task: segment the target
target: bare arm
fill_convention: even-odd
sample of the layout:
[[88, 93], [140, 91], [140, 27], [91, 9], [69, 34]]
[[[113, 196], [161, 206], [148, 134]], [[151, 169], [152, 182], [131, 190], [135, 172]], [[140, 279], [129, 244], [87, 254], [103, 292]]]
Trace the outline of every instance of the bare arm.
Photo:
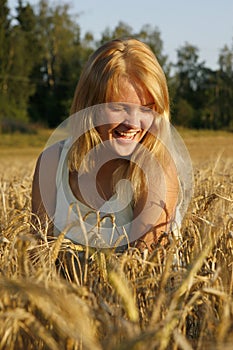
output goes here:
[[[143, 251], [146, 247], [151, 252], [158, 243], [165, 244], [167, 240], [163, 240], [160, 242], [164, 232], [168, 232], [172, 221], [174, 219], [178, 198], [179, 191], [179, 187], [176, 169], [174, 163], [170, 163], [169, 167], [167, 168], [165, 173], [166, 193], [165, 201], [160, 203], [157, 199], [154, 203], [151, 201], [146, 204], [147, 197], [148, 193], [143, 193], [140, 200], [137, 204], [134, 210], [134, 217], [141, 215], [141, 219], [137, 225], [137, 231], [138, 232], [145, 232], [137, 239], [136, 243], [136, 247]], [[135, 224], [132, 229], [132, 236], [136, 227]], [[150, 193], [151, 198], [157, 194]], [[155, 220], [153, 223], [153, 219]]]
[[[56, 202], [56, 174], [59, 158], [60, 153], [60, 149], [59, 144], [54, 144], [54, 145], [43, 151], [39, 157], [37, 161], [33, 178], [32, 187], [32, 213], [36, 215], [32, 215], [32, 223], [37, 226], [38, 220], [43, 228], [47, 222], [52, 222], [55, 210]], [[50, 229], [51, 231], [52, 227], [51, 225]]]

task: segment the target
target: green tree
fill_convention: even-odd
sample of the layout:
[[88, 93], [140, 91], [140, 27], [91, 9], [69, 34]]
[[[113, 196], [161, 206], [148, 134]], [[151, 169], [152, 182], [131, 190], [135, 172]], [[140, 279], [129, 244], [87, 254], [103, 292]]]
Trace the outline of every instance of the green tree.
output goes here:
[[7, 89], [7, 74], [9, 62], [10, 40], [11, 31], [10, 30], [10, 25], [11, 23], [9, 15], [9, 9], [7, 5], [7, 0], [0, 0], [0, 49], [1, 47], [0, 54], [0, 87], [1, 95], [4, 94]]
[[12, 50], [14, 56], [11, 71], [12, 80], [11, 89], [11, 101], [14, 101], [18, 113], [26, 119], [28, 116], [28, 103], [30, 96], [35, 92], [35, 84], [31, 79], [31, 75], [39, 53], [38, 43], [36, 33], [36, 18], [33, 9], [29, 3], [23, 4], [22, 0], [18, 1], [16, 18], [18, 23], [12, 27], [13, 46]]
[[[191, 107], [194, 112], [191, 113], [187, 119], [189, 120], [189, 127], [202, 127], [202, 109], [205, 105], [206, 101], [205, 97], [203, 94], [203, 89], [206, 73], [206, 69], [203, 62], [199, 62], [199, 52], [198, 48], [187, 43], [185, 45], [177, 50], [177, 62], [174, 66], [176, 71], [175, 72], [175, 82], [174, 103], [174, 119], [175, 123], [182, 124], [181, 116], [178, 115], [179, 111], [178, 106], [185, 101]], [[192, 118], [189, 117], [192, 115]]]
[[229, 78], [232, 78], [233, 74], [233, 43], [231, 50], [226, 44], [220, 51], [220, 52], [218, 60], [219, 66], [221, 71], [225, 73]]
[[10, 54], [10, 49], [11, 31], [10, 26], [11, 22], [9, 16], [9, 9], [7, 5], [7, 0], [0, 0], [0, 120], [7, 116], [9, 112], [8, 103], [8, 96], [9, 76]]
[[35, 17], [31, 6], [28, 4], [24, 6], [20, 0], [18, 3], [16, 18], [17, 22], [12, 26], [9, 17], [9, 11], [3, 3], [1, 6], [1, 21], [3, 25], [1, 27], [1, 35], [2, 47], [0, 63], [1, 75], [0, 73], [1, 107], [0, 113], [5, 122], [9, 125], [18, 121], [28, 121], [28, 114], [27, 112], [29, 97], [33, 94], [34, 88], [30, 78], [34, 63], [34, 57], [33, 53], [35, 45], [35, 38], [32, 38], [35, 21]]
[[78, 79], [84, 56], [80, 43], [80, 29], [78, 25], [72, 21], [69, 11], [69, 5], [58, 5], [51, 8], [47, 1], [41, 0], [39, 6], [39, 12], [37, 16], [37, 28], [40, 50], [40, 60], [34, 70], [33, 77], [37, 82], [36, 91], [30, 101], [30, 111], [31, 119], [35, 121], [37, 120], [42, 121], [53, 127], [59, 124], [65, 118], [69, 115], [69, 109], [75, 85]]
[[120, 20], [116, 27], [112, 30], [108, 27], [103, 31], [100, 41], [97, 42], [96, 45], [98, 47], [109, 41], [114, 39], [130, 37], [134, 36], [132, 27], [131, 27], [126, 23]]
[[136, 35], [137, 38], [145, 43], [149, 46], [156, 56], [159, 62], [165, 71], [166, 72], [168, 72], [167, 60], [168, 58], [167, 56], [163, 54], [163, 42], [161, 38], [161, 34], [159, 30], [156, 26], [154, 27], [148, 24], [144, 24], [146, 25], [143, 25], [140, 31]]
[[219, 69], [215, 71], [208, 69], [205, 70], [205, 78], [203, 84], [199, 88], [200, 91], [205, 99], [205, 104], [201, 111], [202, 121], [202, 127], [206, 128], [217, 129], [233, 129], [233, 107], [232, 103], [233, 97], [233, 55], [232, 51], [225, 45], [221, 50], [219, 56]]
[[231, 50], [226, 44], [220, 51], [219, 58], [218, 62], [219, 62], [220, 69], [218, 73], [218, 102], [221, 107], [219, 111], [219, 119], [223, 128], [227, 128], [233, 130], [233, 102], [232, 104], [233, 98], [233, 44]]

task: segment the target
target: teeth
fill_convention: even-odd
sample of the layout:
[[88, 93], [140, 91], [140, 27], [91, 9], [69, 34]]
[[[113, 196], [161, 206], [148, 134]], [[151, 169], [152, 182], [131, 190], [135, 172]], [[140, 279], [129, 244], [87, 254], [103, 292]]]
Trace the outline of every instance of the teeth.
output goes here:
[[120, 135], [125, 137], [129, 137], [129, 138], [134, 136], [138, 133], [136, 132], [119, 132]]

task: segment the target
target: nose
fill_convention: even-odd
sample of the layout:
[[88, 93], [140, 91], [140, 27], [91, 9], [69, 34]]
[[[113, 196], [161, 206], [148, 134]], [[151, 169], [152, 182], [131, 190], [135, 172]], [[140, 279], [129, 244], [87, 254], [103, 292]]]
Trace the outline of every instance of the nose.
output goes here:
[[139, 110], [137, 106], [130, 106], [127, 111], [127, 114], [124, 123], [128, 127], [137, 128], [141, 128], [141, 118]]

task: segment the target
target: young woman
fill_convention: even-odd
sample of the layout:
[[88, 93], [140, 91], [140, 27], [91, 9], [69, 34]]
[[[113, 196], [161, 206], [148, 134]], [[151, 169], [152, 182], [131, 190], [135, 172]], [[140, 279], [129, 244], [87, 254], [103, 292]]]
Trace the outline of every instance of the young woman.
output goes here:
[[[135, 39], [119, 39], [106, 43], [91, 55], [83, 70], [75, 92], [69, 120], [69, 131], [65, 138], [45, 149], [38, 159], [33, 180], [32, 195], [32, 210], [44, 226], [47, 217], [53, 222], [52, 234], [56, 236], [65, 229], [66, 237], [77, 243], [101, 247], [122, 246], [132, 244], [141, 249], [147, 248], [150, 252], [158, 243], [164, 232], [168, 233], [174, 229], [174, 223], [180, 224], [180, 207], [184, 212], [187, 205], [182, 196], [182, 172], [179, 165], [188, 159], [177, 160], [182, 156], [175, 148], [172, 129], [169, 122], [169, 96], [165, 75], [155, 56], [147, 45]], [[185, 150], [182, 155], [187, 156]], [[191, 175], [187, 180], [191, 182]]]

